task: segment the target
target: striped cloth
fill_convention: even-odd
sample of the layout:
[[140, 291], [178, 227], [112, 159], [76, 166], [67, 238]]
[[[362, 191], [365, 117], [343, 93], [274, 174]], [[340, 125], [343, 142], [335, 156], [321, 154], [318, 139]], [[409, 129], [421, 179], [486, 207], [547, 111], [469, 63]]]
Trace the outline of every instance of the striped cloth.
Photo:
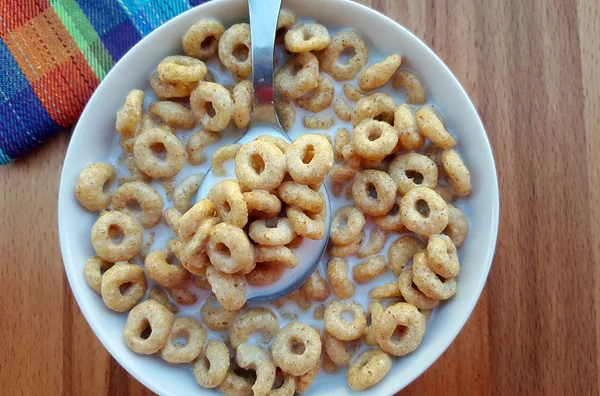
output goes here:
[[114, 64], [141, 38], [171, 18], [207, 0], [0, 0], [0, 164], [7, 164], [38, 146], [61, 129], [75, 123], [92, 93]]

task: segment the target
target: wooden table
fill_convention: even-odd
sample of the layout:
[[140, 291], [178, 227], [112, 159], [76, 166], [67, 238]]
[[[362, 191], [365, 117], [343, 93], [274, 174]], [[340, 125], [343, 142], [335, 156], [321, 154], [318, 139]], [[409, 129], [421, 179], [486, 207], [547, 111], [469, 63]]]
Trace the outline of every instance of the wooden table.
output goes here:
[[[597, 157], [600, 146], [600, 3], [596, 0], [480, 1], [362, 0], [415, 32], [442, 57], [465, 87], [481, 114], [494, 150], [501, 189], [501, 222], [496, 256], [487, 285], [469, 322], [445, 354], [423, 375], [403, 391], [401, 395], [444, 394], [468, 395], [573, 394], [590, 395], [599, 393], [600, 274], [600, 172]], [[0, 241], [3, 262], [0, 268], [0, 330], [3, 360], [0, 364], [0, 380], [5, 395], [130, 395], [151, 394], [110, 357], [87, 325], [72, 295], [62, 266], [57, 233], [57, 198], [59, 177], [70, 134], [65, 130], [36, 152], [8, 167], [0, 167], [0, 212], [3, 217]]]

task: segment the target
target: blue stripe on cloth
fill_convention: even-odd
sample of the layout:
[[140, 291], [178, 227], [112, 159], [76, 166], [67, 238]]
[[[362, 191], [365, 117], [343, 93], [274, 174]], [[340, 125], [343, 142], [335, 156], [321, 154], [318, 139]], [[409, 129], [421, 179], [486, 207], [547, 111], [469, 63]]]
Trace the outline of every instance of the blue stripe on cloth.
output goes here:
[[8, 101], [13, 95], [15, 93], [23, 89], [29, 85], [26, 77], [23, 73], [9, 50], [2, 39], [0, 39], [0, 76], [4, 76], [0, 85], [0, 104]]
[[131, 47], [141, 39], [141, 36], [129, 19], [126, 19], [120, 24], [109, 31], [105, 35], [101, 36], [101, 40], [115, 62], [119, 60]]
[[97, 33], [101, 37], [108, 32], [112, 30], [124, 21], [128, 20], [128, 16], [115, 0], [76, 0], [83, 13], [84, 13]]
[[206, 3], [211, 0], [190, 0], [190, 3], [192, 7], [194, 7], [198, 5]]
[[179, 0], [168, 2], [161, 0], [117, 0], [129, 16], [136, 28], [142, 35], [146, 35], [173, 17], [191, 8], [191, 6], [188, 0]]
[[12, 159], [4, 154], [2, 150], [0, 148], [0, 165], [4, 165], [8, 164], [12, 162]]

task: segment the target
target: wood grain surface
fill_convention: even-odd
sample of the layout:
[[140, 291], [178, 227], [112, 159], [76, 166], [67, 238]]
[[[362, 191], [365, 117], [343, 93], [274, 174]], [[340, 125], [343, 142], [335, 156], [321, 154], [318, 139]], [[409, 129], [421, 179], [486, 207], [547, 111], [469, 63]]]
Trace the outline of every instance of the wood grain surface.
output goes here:
[[[399, 0], [361, 0], [412, 30], [438, 53], [462, 83], [482, 116], [495, 154], [501, 193], [501, 222], [496, 255], [488, 282], [474, 313], [450, 349], [426, 372], [400, 394], [404, 395], [484, 395], [599, 394], [600, 290], [600, 144], [600, 3], [596, 0], [549, 0], [451, 0], [445, 1]], [[60, 173], [70, 134], [65, 130], [36, 152], [10, 166], [0, 168], [0, 212], [3, 217], [0, 239], [1, 264], [0, 269], [0, 330], [3, 358], [0, 364], [0, 384], [5, 395], [150, 395], [149, 391], [125, 372], [107, 353], [91, 331], [72, 296], [60, 258], [57, 227], [57, 198]]]

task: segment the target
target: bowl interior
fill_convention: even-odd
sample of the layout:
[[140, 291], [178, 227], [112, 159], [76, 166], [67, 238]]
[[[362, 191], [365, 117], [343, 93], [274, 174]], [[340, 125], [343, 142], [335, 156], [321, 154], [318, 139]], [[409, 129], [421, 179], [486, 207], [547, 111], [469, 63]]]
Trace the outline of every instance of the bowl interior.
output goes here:
[[[417, 70], [434, 102], [443, 112], [447, 125], [457, 138], [459, 151], [471, 173], [473, 191], [469, 198], [460, 203], [469, 217], [470, 226], [469, 235], [461, 251], [461, 271], [457, 295], [436, 309], [435, 314], [427, 324], [427, 331], [420, 347], [406, 357], [395, 359], [392, 372], [371, 390], [377, 394], [392, 394], [407, 385], [437, 359], [455, 337], [470, 314], [481, 292], [491, 264], [497, 235], [499, 208], [497, 178], [490, 146], [478, 115], [463, 89], [448, 69], [430, 49], [412, 34], [385, 16], [358, 4], [343, 0], [284, 0], [284, 6], [293, 10], [302, 18], [316, 20], [329, 27], [350, 27], [359, 31], [375, 49], [384, 54], [399, 53], [407, 57], [410, 67]], [[64, 164], [59, 195], [59, 224], [61, 247], [65, 267], [73, 292], [84, 315], [103, 344], [122, 366], [153, 391], [162, 395], [199, 395], [208, 392], [198, 386], [188, 368], [170, 366], [159, 359], [137, 356], [124, 345], [122, 334], [126, 315], [116, 314], [106, 308], [101, 300], [87, 285], [83, 277], [83, 264], [94, 253], [88, 235], [96, 217], [80, 207], [74, 195], [74, 186], [81, 169], [90, 162], [109, 161], [116, 163], [116, 158], [109, 158], [110, 148], [114, 143], [114, 117], [128, 91], [136, 86], [145, 86], [157, 63], [167, 55], [181, 53], [181, 37], [194, 22], [202, 18], [214, 18], [227, 25], [247, 19], [247, 6], [244, 0], [222, 0], [207, 3], [183, 14], [154, 31], [126, 54], [107, 76], [90, 100], [75, 129]], [[331, 391], [341, 394], [351, 394], [343, 374], [332, 376], [321, 373], [310, 389], [310, 395]]]

